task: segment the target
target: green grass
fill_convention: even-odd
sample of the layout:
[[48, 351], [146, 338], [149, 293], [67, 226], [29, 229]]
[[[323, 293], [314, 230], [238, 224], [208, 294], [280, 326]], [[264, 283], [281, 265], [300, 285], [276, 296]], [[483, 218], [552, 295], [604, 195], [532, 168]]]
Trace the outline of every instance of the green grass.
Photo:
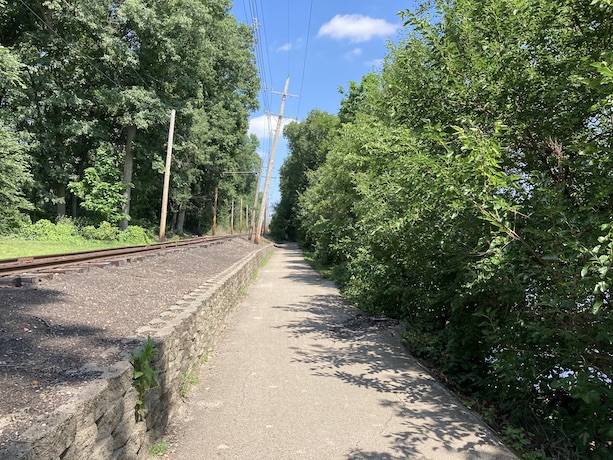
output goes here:
[[252, 276], [252, 280], [255, 281], [259, 276], [261, 270], [268, 262], [272, 256], [272, 252], [271, 252], [265, 256], [263, 260], [259, 263], [258, 268], [253, 272]]
[[158, 456], [165, 455], [169, 446], [169, 441], [162, 439], [157, 442], [151, 446], [149, 448], [149, 454], [153, 456]]
[[212, 349], [213, 348], [209, 348], [201, 357], [201, 364], [205, 364], [208, 361], [210, 353], [211, 353]]
[[199, 383], [200, 380], [197, 372], [191, 370], [191, 366], [187, 372], [181, 375], [181, 384], [180, 393], [182, 398], [186, 398], [189, 394], [192, 388]]
[[94, 242], [72, 243], [66, 243], [54, 241], [44, 241], [13, 239], [0, 239], [0, 259], [23, 257], [40, 255], [59, 254], [83, 251], [125, 246], [125, 243], [116, 242]]

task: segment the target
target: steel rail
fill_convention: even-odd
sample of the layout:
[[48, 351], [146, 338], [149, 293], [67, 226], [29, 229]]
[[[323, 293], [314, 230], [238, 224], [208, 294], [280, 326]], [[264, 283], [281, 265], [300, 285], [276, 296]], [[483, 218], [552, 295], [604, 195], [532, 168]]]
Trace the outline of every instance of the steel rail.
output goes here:
[[230, 235], [213, 237], [209, 236], [192, 238], [171, 242], [153, 243], [155, 244], [124, 247], [58, 254], [49, 255], [33, 256], [5, 259], [0, 259], [0, 276], [6, 276], [34, 272], [45, 269], [56, 268], [69, 265], [79, 265], [91, 262], [116, 259], [123, 256], [136, 255], [142, 255], [170, 249], [188, 246], [194, 246], [221, 241], [241, 236], [242, 234]]

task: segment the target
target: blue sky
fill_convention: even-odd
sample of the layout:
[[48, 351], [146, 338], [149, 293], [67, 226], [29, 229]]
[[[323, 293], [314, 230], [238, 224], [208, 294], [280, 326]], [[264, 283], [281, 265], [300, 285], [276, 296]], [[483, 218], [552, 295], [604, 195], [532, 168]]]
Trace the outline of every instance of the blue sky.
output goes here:
[[[260, 155], [267, 161], [271, 149], [273, 136], [282, 97], [269, 91], [282, 92], [286, 78], [290, 77], [289, 93], [300, 96], [287, 98], [284, 115], [288, 117], [284, 122], [290, 122], [292, 117], [302, 121], [313, 108], [337, 114], [341, 98], [339, 87], [347, 88], [349, 80], [359, 82], [363, 75], [377, 68], [387, 51], [386, 45], [388, 40], [397, 41], [402, 22], [397, 13], [416, 6], [414, 1], [385, 0], [235, 0], [232, 12], [239, 21], [252, 25], [257, 24], [259, 43], [257, 55], [262, 80], [265, 87], [260, 93], [260, 110], [251, 115], [250, 130], [260, 138]], [[274, 206], [280, 199], [278, 188], [279, 168], [287, 154], [286, 140], [281, 136], [277, 147], [269, 194], [269, 203]], [[273, 112], [274, 116], [266, 115], [266, 111]]]

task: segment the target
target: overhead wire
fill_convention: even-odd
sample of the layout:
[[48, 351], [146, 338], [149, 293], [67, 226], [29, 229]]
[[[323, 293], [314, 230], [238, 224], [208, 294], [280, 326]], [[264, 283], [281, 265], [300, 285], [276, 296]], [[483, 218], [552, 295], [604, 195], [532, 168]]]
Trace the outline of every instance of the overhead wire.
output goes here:
[[[97, 72], [105, 79], [114, 85], [116, 89], [125, 89], [127, 84], [121, 84], [102, 70], [93, 62], [95, 59], [89, 56], [76, 52], [73, 48], [72, 52], [77, 56], [85, 60], [87, 64]], [[17, 0], [32, 14], [53, 34], [69, 47], [73, 45], [67, 41], [58, 31], [53, 29], [44, 19], [22, 0]], [[142, 83], [143, 88], [149, 91], [153, 91], [145, 79], [136, 68], [132, 67], [129, 70], [134, 73]], [[145, 105], [149, 107], [155, 107], [150, 101], [145, 101]], [[101, 24], [93, 23], [94, 27], [100, 30], [102, 29]], [[162, 84], [161, 81], [151, 76], [152, 80]], [[66, 6], [71, 6], [65, 2], [64, 2]]]
[[[270, 158], [274, 119], [270, 109], [274, 75], [271, 68], [267, 31], [265, 20], [264, 8], [262, 0], [243, 0], [243, 8], [246, 17], [250, 17], [250, 25], [253, 31], [256, 44], [255, 49], [256, 64], [261, 80], [260, 96], [265, 114], [265, 129], [266, 135], [264, 139], [265, 147], [262, 151], [265, 163]], [[307, 68], [313, 13], [313, 0], [310, 0], [304, 53], [302, 60], [299, 95], [302, 96]], [[291, 47], [291, 28], [292, 6], [289, 0], [287, 4], [287, 45]], [[287, 65], [287, 73], [290, 77], [292, 61], [290, 50], [288, 48]], [[299, 96], [297, 115], [299, 116], [302, 98]]]
[[[290, 38], [290, 1], [292, 0], [287, 0], [287, 43], [289, 44], [291, 43]], [[290, 74], [290, 55], [291, 47], [288, 51], [287, 56], [287, 76], [291, 75]]]
[[306, 67], [308, 52], [310, 35], [312, 18], [313, 6], [313, 0], [310, 0], [309, 17], [308, 19], [307, 34], [303, 64], [302, 69], [302, 73], [298, 95], [299, 95], [298, 100], [297, 118], [299, 118], [300, 112], [301, 102], [303, 98], [303, 94], [302, 93], [304, 85], [304, 80], [306, 72]]
[[[263, 61], [263, 66], [267, 66], [269, 78], [272, 78], [273, 73], [272, 72], [270, 62], [270, 56], [268, 52], [269, 47], [265, 24], [264, 21], [265, 13], [263, 8], [263, 4], [261, 0], [259, 0], [260, 4], [259, 10], [255, 11], [261, 16], [262, 20], [262, 30], [264, 38], [263, 41], [264, 50], [266, 50], [265, 56], [266, 58], [264, 63]], [[270, 106], [270, 94], [268, 94], [268, 103]], [[271, 80], [269, 89], [273, 88], [272, 87], [272, 82]], [[257, 6], [257, 0], [256, 1], [256, 8]]]
[[248, 16], [246, 7], [245, 0], [242, 0], [243, 8], [245, 16], [245, 20], [248, 20]]
[[[267, 38], [262, 5], [258, 6], [258, 0], [249, 0], [248, 4], [251, 21], [250, 25], [254, 34], [255, 44], [255, 59], [261, 82], [260, 91], [260, 96], [264, 111], [264, 124], [265, 132], [263, 149], [263, 161], [267, 164], [270, 157], [271, 150], [272, 122], [270, 112], [271, 95], [270, 92], [272, 85], [271, 79], [272, 75], [268, 50]], [[243, 6], [246, 14], [246, 9], [245, 1], [243, 0]]]

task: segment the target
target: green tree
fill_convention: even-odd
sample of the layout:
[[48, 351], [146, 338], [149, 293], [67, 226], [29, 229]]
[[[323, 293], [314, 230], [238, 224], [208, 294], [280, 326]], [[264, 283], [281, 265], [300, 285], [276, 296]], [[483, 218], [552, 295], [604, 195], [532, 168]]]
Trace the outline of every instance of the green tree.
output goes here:
[[[3, 210], [0, 220], [0, 231], [3, 232], [13, 227], [23, 220], [22, 212], [31, 209], [31, 204], [25, 199], [26, 188], [31, 185], [31, 176], [29, 170], [29, 158], [27, 154], [27, 146], [23, 133], [18, 133], [6, 107], [16, 89], [22, 87], [23, 66], [9, 49], [0, 45], [0, 182], [0, 205]], [[5, 5], [0, 2], [0, 9]]]
[[382, 82], [381, 76], [375, 73], [369, 73], [363, 77], [359, 85], [353, 81], [349, 81], [349, 86], [347, 90], [340, 88], [339, 90], [341, 94], [346, 95], [341, 102], [341, 106], [338, 115], [341, 123], [348, 123], [353, 122], [358, 114], [372, 113], [375, 106], [373, 96], [377, 94]]
[[554, 458], [606, 458], [613, 434], [610, 427], [611, 363], [611, 214], [613, 195], [611, 168], [611, 58], [613, 22], [609, 2], [530, 0], [439, 0], [415, 13], [405, 13], [406, 30], [398, 45], [391, 45], [380, 78], [368, 77], [371, 84], [351, 85], [340, 112], [345, 123], [300, 203], [303, 227], [319, 258], [336, 265], [347, 295], [364, 308], [404, 318], [409, 326], [406, 338], [412, 350], [438, 364], [463, 391], [494, 406], [504, 423], [525, 427]]
[[284, 135], [288, 140], [289, 155], [285, 159], [280, 171], [280, 184], [281, 198], [271, 221], [271, 233], [276, 239], [294, 241], [303, 237], [299, 232], [300, 225], [298, 213], [298, 203], [300, 195], [307, 189], [309, 173], [317, 169], [325, 160], [331, 142], [336, 134], [339, 124], [338, 117], [318, 110], [313, 110], [308, 115], [306, 119], [299, 123], [294, 122], [287, 125], [284, 129]]
[[[123, 183], [123, 199], [111, 202], [123, 206], [113, 214], [124, 216], [119, 225], [124, 228], [131, 217], [143, 222], [156, 222], [161, 196], [162, 175], [169, 110], [174, 107], [179, 112], [175, 134], [176, 152], [190, 151], [190, 168], [180, 168], [176, 161], [172, 173], [178, 175], [175, 182], [182, 189], [172, 194], [180, 209], [192, 209], [197, 203], [190, 202], [194, 191], [205, 190], [196, 182], [207, 178], [202, 173], [207, 164], [230, 160], [245, 146], [248, 112], [256, 106], [258, 81], [252, 52], [253, 37], [249, 28], [238, 23], [229, 13], [230, 4], [227, 0], [151, 2], [139, 0], [89, 0], [81, 2], [11, 2], [0, 13], [0, 43], [13, 47], [27, 67], [26, 88], [9, 102], [19, 128], [30, 133], [34, 141], [32, 171], [36, 182], [32, 199], [37, 203], [37, 215], [65, 214], [68, 183], [82, 195], [72, 193], [71, 214], [82, 208], [95, 221], [100, 215], [89, 210], [109, 206], [108, 202], [100, 201], [105, 194], [92, 194], [91, 180], [93, 167], [115, 191], [115, 183]], [[209, 119], [208, 124], [198, 124], [194, 112]], [[213, 131], [209, 137], [196, 133], [198, 127]], [[112, 165], [117, 177], [111, 179], [107, 165]], [[89, 203], [79, 208], [78, 200]]]

